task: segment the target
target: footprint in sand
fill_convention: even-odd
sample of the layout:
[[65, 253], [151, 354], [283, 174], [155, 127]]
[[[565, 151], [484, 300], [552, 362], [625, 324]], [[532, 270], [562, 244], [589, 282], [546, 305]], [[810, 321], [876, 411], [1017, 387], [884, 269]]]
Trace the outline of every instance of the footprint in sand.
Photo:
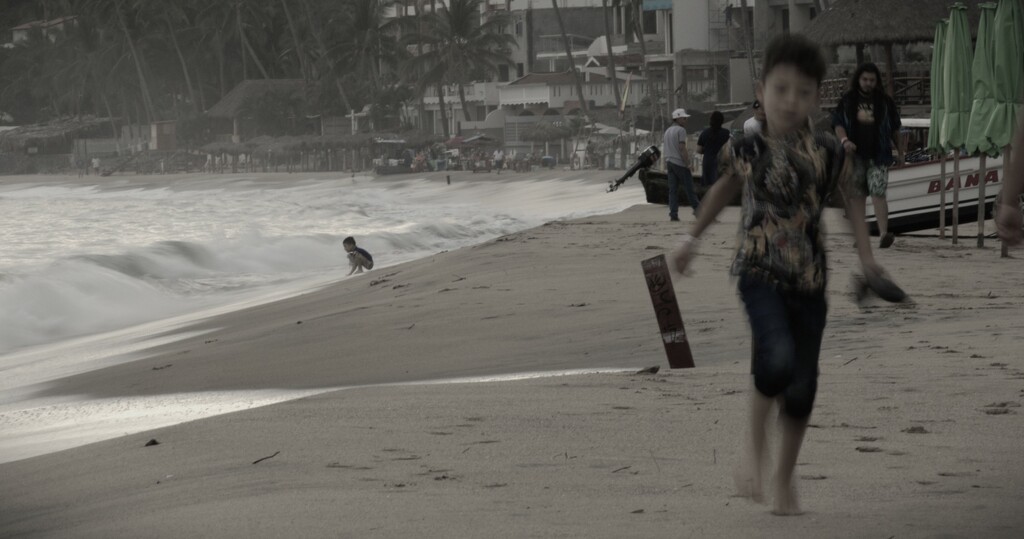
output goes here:
[[1001, 415], [1015, 413], [1017, 413], [1011, 409], [1021, 407], [1021, 403], [1010, 401], [1004, 401], [985, 405], [982, 409], [983, 412], [989, 415]]

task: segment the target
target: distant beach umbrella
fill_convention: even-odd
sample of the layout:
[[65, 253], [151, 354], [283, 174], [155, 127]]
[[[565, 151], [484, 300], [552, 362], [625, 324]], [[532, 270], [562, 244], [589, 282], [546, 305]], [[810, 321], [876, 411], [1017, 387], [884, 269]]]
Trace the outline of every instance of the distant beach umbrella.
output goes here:
[[[1021, 100], [1024, 99], [1024, 11], [1019, 0], [1000, 0], [993, 20], [993, 65], [998, 67], [994, 69], [993, 84], [995, 103], [989, 124], [988, 137], [995, 146], [1002, 148], [1010, 143], [1018, 112], [1024, 105]], [[1014, 149], [1020, 152], [1024, 149]]]
[[944, 146], [940, 141], [941, 128], [943, 117], [944, 104], [943, 91], [943, 59], [945, 44], [945, 36], [948, 25], [948, 20], [941, 20], [936, 24], [932, 55], [930, 84], [931, 110], [930, 123], [931, 127], [928, 133], [927, 148], [930, 152], [939, 153], [944, 153]]
[[988, 134], [993, 113], [995, 109], [995, 93], [993, 88], [995, 67], [993, 63], [994, 57], [994, 38], [993, 27], [996, 8], [996, 3], [980, 4], [981, 14], [972, 64], [972, 104], [965, 145], [967, 152], [972, 154], [980, 152], [993, 156], [998, 155], [1000, 148], [991, 141]]
[[961, 148], [966, 140], [972, 105], [971, 79], [971, 65], [972, 61], [971, 38], [966, 15], [966, 6], [958, 2], [950, 8], [950, 16], [945, 41], [942, 76], [943, 80], [943, 97], [944, 107], [940, 141], [946, 148]]

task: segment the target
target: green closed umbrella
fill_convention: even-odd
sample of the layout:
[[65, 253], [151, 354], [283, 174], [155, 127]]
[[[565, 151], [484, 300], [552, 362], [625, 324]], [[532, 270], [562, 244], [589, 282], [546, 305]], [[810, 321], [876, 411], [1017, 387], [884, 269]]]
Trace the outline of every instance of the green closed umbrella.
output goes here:
[[971, 66], [972, 60], [971, 37], [966, 14], [967, 7], [963, 4], [958, 2], [951, 7], [948, 30], [946, 34], [942, 72], [944, 107], [940, 141], [946, 148], [960, 148], [965, 144], [970, 117], [972, 100], [972, 90]]
[[946, 29], [949, 21], [944, 19], [936, 24], [935, 37], [933, 45], [930, 84], [931, 110], [930, 123], [931, 127], [928, 134], [927, 149], [934, 153], [944, 153], [944, 145], [939, 142], [944, 108], [942, 76], [943, 68], [943, 59]]
[[995, 146], [1002, 148], [1010, 143], [1018, 111], [1024, 105], [1021, 101], [1024, 90], [1024, 11], [1019, 0], [1000, 0], [993, 20], [993, 65], [998, 67], [994, 72], [993, 88], [995, 104], [989, 123], [988, 137]]
[[944, 110], [940, 141], [945, 147], [954, 150], [954, 160], [952, 224], [952, 243], [958, 244], [959, 200], [960, 171], [959, 167], [960, 149], [966, 142], [972, 104], [971, 51], [971, 35], [967, 20], [965, 5], [958, 2], [951, 7], [944, 52], [943, 83]]
[[988, 135], [990, 124], [995, 107], [995, 95], [993, 85], [993, 75], [996, 68], [993, 64], [994, 52], [994, 41], [993, 26], [996, 8], [996, 3], [985, 3], [979, 5], [981, 12], [972, 65], [972, 104], [965, 145], [967, 152], [973, 154], [980, 152], [993, 156], [998, 155], [1000, 147], [992, 143]]
[[979, 167], [978, 216], [977, 244], [979, 248], [984, 246], [986, 190], [986, 154], [992, 156], [998, 155], [1000, 148], [994, 144], [988, 136], [989, 126], [995, 106], [995, 98], [993, 86], [993, 75], [996, 67], [992, 64], [994, 56], [994, 42], [993, 25], [996, 8], [994, 3], [979, 4], [981, 12], [972, 65], [973, 87], [972, 107], [965, 147], [969, 154], [981, 153]]

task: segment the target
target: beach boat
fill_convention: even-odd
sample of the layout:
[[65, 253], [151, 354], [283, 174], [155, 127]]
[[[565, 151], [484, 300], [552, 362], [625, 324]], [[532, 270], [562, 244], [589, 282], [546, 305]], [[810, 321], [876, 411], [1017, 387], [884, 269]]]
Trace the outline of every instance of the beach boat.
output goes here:
[[[909, 163], [890, 169], [887, 196], [889, 215], [889, 230], [897, 234], [940, 227], [940, 199], [942, 190], [946, 191], [945, 224], [951, 224], [953, 211], [952, 198], [955, 179], [953, 175], [953, 156], [946, 157], [946, 173], [944, 183], [941, 179], [941, 162], [938, 158]], [[973, 156], [960, 156], [959, 203], [958, 221], [962, 224], [977, 221], [981, 178], [980, 158]], [[991, 218], [993, 205], [1001, 188], [1003, 177], [1003, 157], [986, 158], [985, 185], [985, 219]], [[927, 140], [927, 132], [930, 127], [929, 119], [916, 119], [901, 119], [905, 130], [910, 130], [910, 140]], [[873, 233], [877, 233], [875, 210], [869, 197], [865, 215]]]
[[[953, 156], [947, 157], [945, 183], [944, 188], [941, 179], [941, 160], [924, 156], [923, 160], [905, 164], [890, 169], [887, 196], [889, 212], [889, 230], [896, 234], [936, 228], [940, 226], [939, 216], [941, 202], [940, 197], [942, 188], [946, 191], [946, 225], [952, 224]], [[960, 160], [959, 223], [977, 222], [980, 178], [980, 157], [962, 156]], [[639, 175], [648, 203], [668, 204], [667, 174], [662, 171], [651, 169], [640, 169]], [[992, 218], [992, 209], [1001, 187], [1003, 178], [1003, 164], [1002, 157], [986, 159], [985, 219]], [[930, 127], [929, 119], [902, 119], [904, 128], [909, 131], [909, 140], [927, 140], [927, 131]], [[869, 197], [866, 209], [866, 217], [873, 234], [877, 234], [877, 222], [874, 208]], [[685, 193], [680, 189], [680, 206], [688, 206]], [[703, 187], [697, 185], [698, 197], [703, 195]]]

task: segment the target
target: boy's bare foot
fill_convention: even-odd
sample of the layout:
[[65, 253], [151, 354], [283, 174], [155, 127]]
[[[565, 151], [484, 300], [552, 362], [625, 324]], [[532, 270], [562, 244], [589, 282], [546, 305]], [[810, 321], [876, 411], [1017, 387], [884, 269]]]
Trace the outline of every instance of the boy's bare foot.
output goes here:
[[765, 503], [761, 474], [752, 470], [749, 465], [738, 466], [734, 474], [734, 479], [737, 491], [736, 495], [740, 497], [748, 498], [757, 503]]
[[799, 501], [795, 487], [787, 482], [778, 481], [776, 485], [772, 514], [779, 516], [794, 516], [804, 514], [799, 505]]
[[749, 440], [744, 450], [744, 454], [741, 460], [737, 465], [734, 472], [734, 480], [737, 491], [737, 496], [748, 498], [757, 503], [765, 503], [763, 479], [769, 458], [764, 431], [759, 431], [751, 436], [756, 439]]

